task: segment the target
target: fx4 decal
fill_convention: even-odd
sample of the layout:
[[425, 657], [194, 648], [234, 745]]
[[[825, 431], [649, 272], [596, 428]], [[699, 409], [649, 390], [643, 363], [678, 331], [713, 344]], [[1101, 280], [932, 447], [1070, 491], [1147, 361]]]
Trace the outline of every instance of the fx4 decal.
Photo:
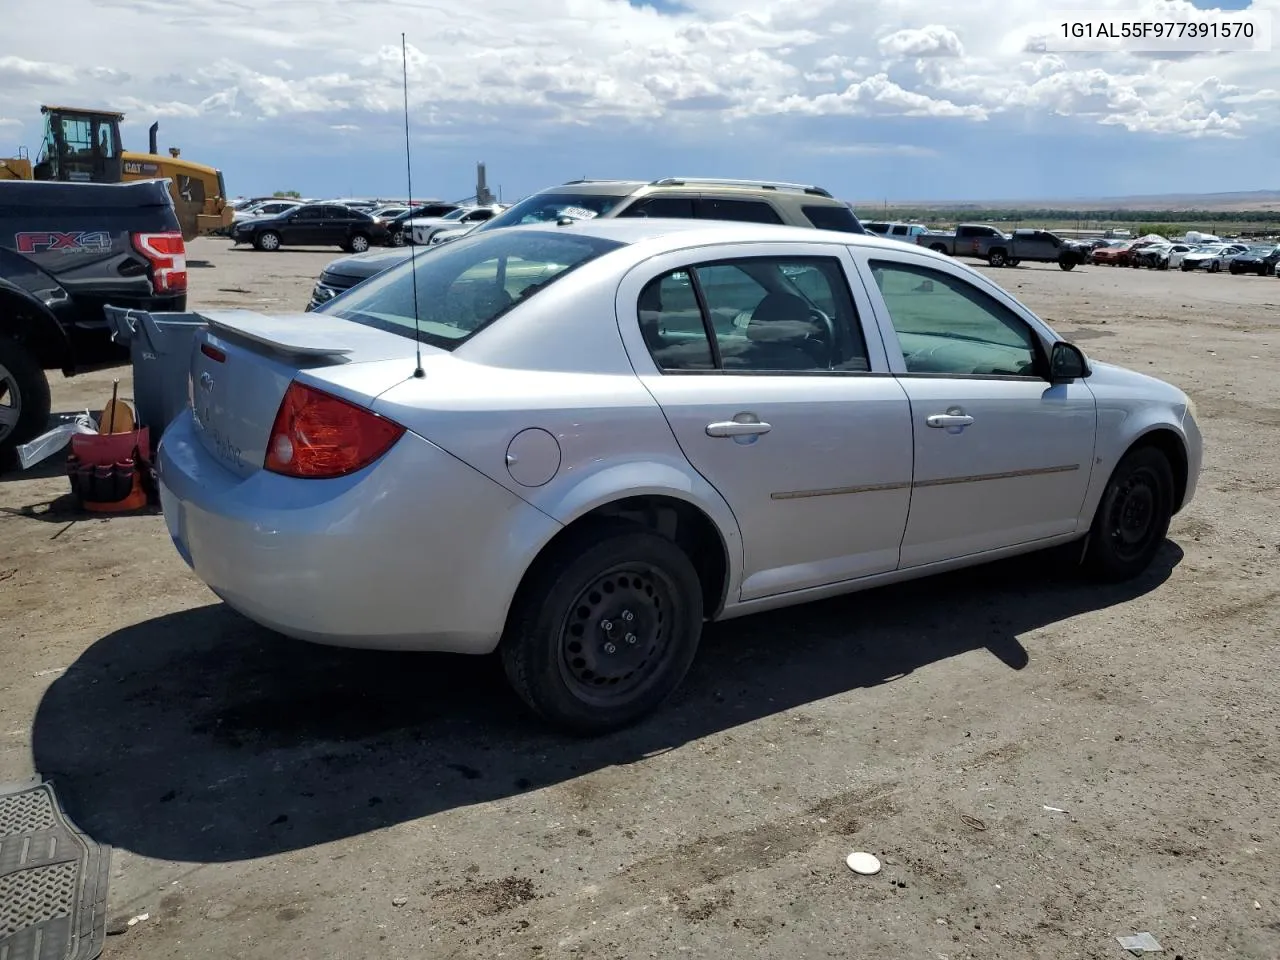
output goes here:
[[27, 231], [15, 234], [15, 248], [19, 253], [32, 254], [43, 252], [82, 253], [104, 253], [110, 251], [112, 244], [110, 232], [104, 231]]

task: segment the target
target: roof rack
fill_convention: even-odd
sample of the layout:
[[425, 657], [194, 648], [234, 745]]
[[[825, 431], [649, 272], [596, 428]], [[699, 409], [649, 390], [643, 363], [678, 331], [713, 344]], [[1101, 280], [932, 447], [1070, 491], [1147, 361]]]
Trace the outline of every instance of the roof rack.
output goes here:
[[618, 183], [637, 182], [622, 179], [598, 178], [579, 178], [564, 182], [562, 185], [569, 185], [593, 183]]
[[700, 184], [749, 187], [770, 190], [789, 190], [832, 199], [832, 193], [818, 186], [796, 183], [754, 180], [705, 177], [669, 177], [651, 181], [651, 186], [678, 186]]

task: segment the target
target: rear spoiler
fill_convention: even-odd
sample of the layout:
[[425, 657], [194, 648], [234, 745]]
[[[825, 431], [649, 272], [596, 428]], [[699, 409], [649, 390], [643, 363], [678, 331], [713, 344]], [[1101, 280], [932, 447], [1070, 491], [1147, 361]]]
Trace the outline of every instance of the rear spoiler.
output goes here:
[[346, 344], [351, 334], [351, 323], [316, 313], [301, 313], [270, 316], [247, 310], [212, 310], [200, 314], [208, 323], [211, 330], [230, 334], [267, 348], [273, 352], [289, 356], [344, 356], [353, 352], [355, 348]]

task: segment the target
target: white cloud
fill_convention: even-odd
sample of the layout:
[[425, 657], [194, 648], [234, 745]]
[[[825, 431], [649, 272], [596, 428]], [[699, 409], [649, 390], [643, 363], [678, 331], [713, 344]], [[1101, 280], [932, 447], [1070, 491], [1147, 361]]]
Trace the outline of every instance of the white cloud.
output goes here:
[[[48, 13], [37, 5], [12, 3], [3, 16], [6, 48], [40, 52], [45, 61], [0, 55], [0, 114], [26, 117], [40, 101], [73, 100], [121, 107], [139, 122], [155, 117], [201, 118], [231, 136], [242, 126], [288, 138], [292, 131], [356, 125], [374, 136], [402, 107], [400, 28], [407, 31], [411, 104], [422, 136], [456, 136], [459, 130], [489, 127], [519, 136], [522, 132], [601, 125], [654, 125], [708, 137], [732, 122], [767, 123], [775, 117], [896, 117], [978, 122], [1001, 116], [1108, 125], [1142, 135], [1247, 136], [1280, 123], [1280, 98], [1275, 94], [1274, 56], [1252, 53], [1175, 57], [1115, 53], [1027, 55], [1027, 37], [1052, 26], [1042, 0], [971, 0], [949, 7], [927, 0], [761, 0], [744, 12], [739, 0], [688, 0], [674, 15], [616, 0], [478, 0], [445, 6], [433, 0], [314, 0], [265, 4], [228, 11], [224, 0], [185, 0], [176, 18], [170, 0], [60, 0], [58, 45], [47, 45]], [[1106, 10], [1191, 10], [1189, 0], [1093, 0], [1081, 6]], [[1254, 0], [1254, 9], [1271, 11], [1280, 28], [1280, 0]]]
[[0, 127], [5, 126], [21, 126], [22, 122], [16, 119], [4, 117], [0, 117]]
[[819, 144], [807, 149], [809, 153], [828, 155], [859, 156], [894, 156], [924, 158], [940, 157], [940, 153], [937, 149], [909, 144], [853, 143], [851, 144]]
[[963, 57], [964, 47], [956, 33], [947, 27], [932, 24], [921, 29], [907, 29], [899, 30], [881, 39], [878, 44], [880, 54], [890, 57], [906, 58], [936, 56]]

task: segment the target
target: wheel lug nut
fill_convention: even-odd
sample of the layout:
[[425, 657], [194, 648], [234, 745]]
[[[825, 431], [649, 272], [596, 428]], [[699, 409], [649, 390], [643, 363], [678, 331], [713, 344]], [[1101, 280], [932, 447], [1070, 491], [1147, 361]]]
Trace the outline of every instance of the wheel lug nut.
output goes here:
[[634, 645], [638, 639], [636, 635], [632, 633], [627, 633], [624, 638], [627, 644]]
[[624, 610], [621, 615], [622, 619], [629, 622], [634, 620], [634, 614], [629, 610]]
[[600, 627], [605, 631], [610, 633], [613, 629], [614, 625], [612, 621], [606, 619], [600, 622]]
[[603, 648], [606, 654], [612, 654], [616, 652], [617, 648], [615, 644], [611, 642], [606, 642]]

